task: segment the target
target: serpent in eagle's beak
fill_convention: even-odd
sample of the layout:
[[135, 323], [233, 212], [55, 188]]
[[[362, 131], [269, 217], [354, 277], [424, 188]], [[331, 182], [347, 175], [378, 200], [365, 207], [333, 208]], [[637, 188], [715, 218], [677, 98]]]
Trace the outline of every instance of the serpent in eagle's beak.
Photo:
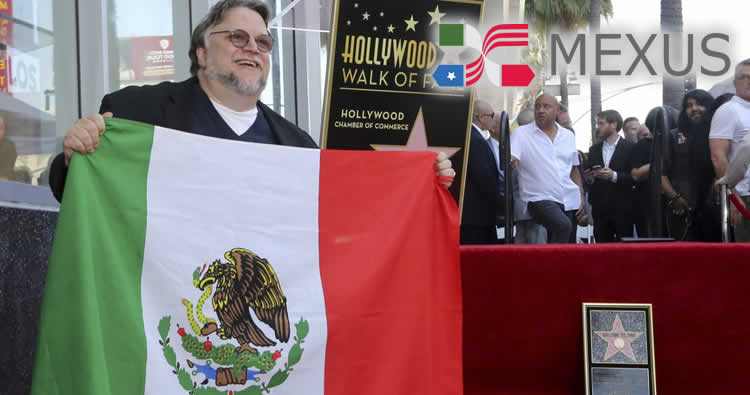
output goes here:
[[198, 286], [200, 290], [204, 290], [206, 286], [212, 284], [216, 282], [216, 280], [214, 277], [206, 275], [200, 282]]

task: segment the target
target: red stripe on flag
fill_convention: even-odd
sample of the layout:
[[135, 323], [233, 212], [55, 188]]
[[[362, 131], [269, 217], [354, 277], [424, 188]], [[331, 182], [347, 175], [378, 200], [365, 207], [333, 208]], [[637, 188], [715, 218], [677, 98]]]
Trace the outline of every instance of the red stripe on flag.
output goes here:
[[479, 66], [470, 71], [466, 71], [466, 78], [468, 78], [472, 77], [478, 73], [479, 73], [480, 76], [484, 66], [484, 58], [480, 56], [481, 62], [480, 60]]
[[474, 61], [467, 65], [466, 66], [466, 70], [470, 69], [474, 67], [478, 64], [483, 61], [483, 56], [480, 54], [478, 58]]
[[493, 43], [487, 51], [488, 53], [492, 51], [495, 48], [499, 47], [516, 46], [527, 46], [529, 42], [525, 41], [506, 41], [504, 42], [500, 41], [502, 42], [497, 42]]
[[523, 38], [528, 39], [528, 33], [499, 33], [492, 36], [488, 36], [484, 41], [482, 50], [485, 55], [488, 53], [487, 46], [493, 41], [498, 39], [507, 38]]
[[325, 369], [325, 394], [395, 394], [454, 395], [463, 393], [461, 299], [459, 260], [458, 210], [450, 194], [439, 184], [433, 169], [434, 153], [377, 152], [322, 150], [321, 154], [319, 231], [320, 235], [320, 270], [325, 299], [328, 329]]
[[489, 30], [485, 36], [483, 44], [483, 48], [486, 47], [488, 39], [497, 32], [501, 30], [528, 30], [528, 24], [500, 24], [496, 25]]
[[465, 83], [466, 87], [472, 85], [478, 81], [481, 77], [483, 73], [485, 66], [485, 64], [486, 63], [482, 62], [478, 73], [471, 78], [470, 77], [469, 79], [467, 75], [467, 80]]

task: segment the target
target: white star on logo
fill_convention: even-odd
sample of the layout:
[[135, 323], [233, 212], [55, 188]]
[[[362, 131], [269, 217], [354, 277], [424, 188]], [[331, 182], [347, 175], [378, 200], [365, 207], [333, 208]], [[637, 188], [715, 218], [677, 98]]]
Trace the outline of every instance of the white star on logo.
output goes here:
[[393, 33], [395, 28], [393, 25], [390, 25], [386, 28], [388, 29], [388, 33]]
[[447, 78], [451, 80], [451, 81], [455, 79], [456, 77], [454, 72], [449, 72]]
[[363, 20], [369, 20], [369, 18], [370, 14], [366, 12], [362, 14]]
[[436, 23], [440, 24], [441, 23], [440, 19], [447, 14], [445, 13], [440, 13], [439, 8], [436, 4], [436, 10], [432, 12], [428, 12], [428, 14], [431, 18], [430, 25]]

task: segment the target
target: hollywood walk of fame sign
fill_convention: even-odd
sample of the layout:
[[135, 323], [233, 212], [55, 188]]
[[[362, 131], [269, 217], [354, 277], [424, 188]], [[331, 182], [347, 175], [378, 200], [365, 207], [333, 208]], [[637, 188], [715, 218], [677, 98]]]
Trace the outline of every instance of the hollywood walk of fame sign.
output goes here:
[[431, 76], [442, 60], [457, 55], [438, 46], [440, 24], [463, 23], [480, 26], [484, 2], [480, 0], [352, 0], [334, 0], [326, 95], [323, 116], [321, 147], [328, 149], [428, 151], [447, 153], [457, 174], [450, 190], [457, 202], [461, 204], [471, 128], [472, 89], [462, 87], [440, 88]]
[[653, 323], [651, 304], [611, 304], [583, 303], [584, 352], [586, 385], [586, 395], [596, 395], [616, 393], [624, 393], [636, 395], [656, 395], [653, 337]]

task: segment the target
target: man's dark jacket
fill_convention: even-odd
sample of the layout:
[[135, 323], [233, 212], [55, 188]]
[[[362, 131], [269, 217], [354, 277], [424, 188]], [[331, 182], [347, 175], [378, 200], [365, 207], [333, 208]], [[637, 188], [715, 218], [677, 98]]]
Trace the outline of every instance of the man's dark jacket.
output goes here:
[[[617, 173], [617, 183], [606, 180], [596, 179], [590, 189], [590, 200], [592, 207], [592, 214], [595, 225], [598, 218], [615, 217], [624, 221], [633, 221], [630, 217], [633, 207], [633, 180], [631, 174], [631, 155], [635, 144], [623, 138], [620, 138], [609, 164], [609, 168]], [[602, 148], [602, 141], [590, 147], [587, 168], [598, 165], [605, 169]]]
[[[137, 121], [167, 128], [191, 132], [192, 124], [193, 104], [199, 101], [195, 100], [195, 90], [198, 79], [194, 77], [178, 83], [164, 82], [157, 85], [152, 85], [137, 87], [128, 87], [106, 95], [102, 100], [99, 113], [112, 112], [114, 117]], [[311, 148], [318, 148], [309, 134], [287, 120], [259, 101], [256, 106], [263, 114], [273, 133], [276, 140], [280, 145]], [[53, 160], [50, 172], [50, 186], [55, 197], [61, 202], [67, 171], [62, 153]]]
[[497, 215], [501, 213], [504, 202], [499, 195], [498, 177], [499, 171], [490, 146], [478, 129], [472, 125], [463, 203], [462, 225], [495, 227]]

